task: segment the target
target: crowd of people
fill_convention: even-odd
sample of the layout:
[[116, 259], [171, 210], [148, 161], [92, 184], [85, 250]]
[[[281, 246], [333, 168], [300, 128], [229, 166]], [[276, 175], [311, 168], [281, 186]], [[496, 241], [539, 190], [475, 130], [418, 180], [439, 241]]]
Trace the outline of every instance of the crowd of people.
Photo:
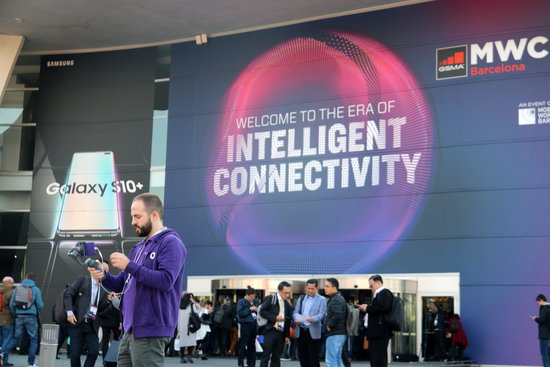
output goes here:
[[[375, 275], [368, 280], [373, 293], [373, 298], [371, 304], [349, 305], [340, 292], [338, 280], [334, 278], [326, 279], [324, 286], [325, 298], [319, 294], [318, 280], [312, 278], [306, 282], [305, 294], [300, 296], [293, 306], [291, 299], [291, 284], [284, 281], [279, 284], [276, 293], [266, 297], [260, 305], [256, 297], [256, 291], [249, 287], [244, 297], [234, 304], [228, 299], [224, 299], [222, 303], [213, 307], [210, 301], [197, 301], [192, 293], [183, 293], [179, 315], [178, 327], [171, 345], [179, 345], [179, 350], [169, 351], [170, 355], [179, 352], [181, 363], [194, 363], [193, 356], [205, 359], [212, 355], [227, 356], [237, 356], [237, 367], [255, 367], [258, 355], [260, 367], [280, 366], [280, 359], [297, 359], [302, 367], [319, 366], [323, 355], [328, 366], [351, 366], [351, 349], [356, 338], [368, 338], [371, 367], [388, 366], [387, 349], [392, 332], [386, 323], [386, 316], [392, 308], [393, 294], [383, 286], [382, 276]], [[197, 331], [191, 331], [193, 314], [197, 314], [201, 324]]]
[[[392, 333], [386, 322], [385, 316], [391, 311], [393, 294], [384, 287], [382, 277], [376, 274], [368, 280], [373, 295], [371, 304], [349, 305], [340, 292], [338, 280], [331, 278], [327, 279], [324, 285], [324, 296], [320, 295], [318, 279], [311, 279], [306, 282], [305, 294], [297, 297], [295, 305], [291, 304], [291, 283], [281, 281], [275, 294], [267, 296], [260, 306], [255, 289], [249, 287], [244, 297], [233, 304], [228, 297], [215, 306], [207, 299], [197, 300], [192, 293], [182, 292], [179, 301], [179, 311], [177, 315], [177, 326], [170, 339], [161, 346], [163, 356], [179, 356], [181, 363], [194, 363], [198, 359], [206, 360], [209, 356], [237, 357], [237, 367], [255, 367], [258, 357], [260, 367], [280, 366], [280, 359], [298, 359], [301, 367], [318, 366], [324, 357], [328, 366], [350, 366], [353, 349], [358, 339], [368, 341], [368, 353], [371, 366], [388, 366], [387, 349]], [[106, 358], [113, 341], [119, 341], [124, 329], [120, 309], [120, 294], [109, 292], [95, 279], [81, 275], [63, 291], [64, 308], [68, 319], [60, 325], [58, 352], [68, 336], [68, 356], [71, 360], [71, 367], [80, 367], [81, 355], [85, 355], [84, 367], [93, 367], [101, 351], [105, 367], [112, 365]], [[0, 324], [3, 366], [11, 366], [9, 355], [24, 332], [30, 340], [28, 351], [28, 365], [35, 367], [38, 332], [38, 310], [44, 306], [38, 289], [33, 281], [34, 275], [29, 273], [21, 285], [33, 291], [33, 303], [23, 308], [17, 305], [12, 277], [5, 277], [0, 288], [3, 306], [0, 312]], [[459, 316], [455, 315], [445, 321], [445, 336], [450, 342], [449, 359], [460, 359], [467, 342]], [[433, 323], [443, 325], [443, 320], [438, 318], [439, 313], [434, 311]], [[106, 273], [109, 269], [109, 264], [106, 260], [102, 266]]]

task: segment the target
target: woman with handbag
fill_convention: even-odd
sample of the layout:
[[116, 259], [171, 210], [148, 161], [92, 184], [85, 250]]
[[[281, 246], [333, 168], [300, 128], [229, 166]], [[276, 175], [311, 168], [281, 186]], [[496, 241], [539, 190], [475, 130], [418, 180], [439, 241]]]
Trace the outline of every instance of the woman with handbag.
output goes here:
[[185, 293], [182, 297], [180, 304], [180, 309], [178, 317], [178, 337], [180, 349], [180, 363], [194, 363], [192, 357], [194, 349], [197, 343], [196, 340], [196, 331], [192, 327], [192, 323], [190, 319], [193, 313], [198, 314], [200, 311], [200, 306], [194, 302], [194, 299], [190, 293]]

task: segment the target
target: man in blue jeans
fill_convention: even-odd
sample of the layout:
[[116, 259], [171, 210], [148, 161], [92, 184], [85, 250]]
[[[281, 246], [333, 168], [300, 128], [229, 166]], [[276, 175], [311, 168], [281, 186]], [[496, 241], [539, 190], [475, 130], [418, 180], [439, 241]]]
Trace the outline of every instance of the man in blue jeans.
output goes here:
[[538, 335], [540, 347], [540, 351], [543, 364], [544, 367], [550, 367], [550, 305], [547, 301], [547, 299], [544, 294], [539, 294], [536, 298], [536, 302], [539, 307], [539, 316], [532, 316], [532, 318], [538, 325]]
[[[0, 337], [2, 349], [4, 352], [13, 337], [14, 327], [14, 317], [9, 306], [9, 303], [13, 293], [14, 281], [12, 277], [7, 276], [4, 277], [0, 286], [0, 291], [2, 302], [0, 313]], [[7, 367], [12, 366], [14, 365], [8, 361], [8, 354], [6, 353], [3, 357], [3, 366]], [[2, 357], [0, 357], [0, 366], [2, 366]]]
[[346, 301], [340, 293], [339, 290], [339, 282], [334, 278], [328, 278], [325, 282], [324, 291], [325, 289], [325, 295], [330, 297], [327, 305], [326, 326], [327, 331], [326, 348], [326, 354], [325, 359], [328, 367], [343, 367], [342, 354], [343, 346], [346, 340], [347, 333], [346, 328], [347, 315], [348, 311]]
[[[44, 307], [40, 289], [36, 286], [34, 281], [35, 277], [35, 273], [28, 273], [20, 286], [16, 287], [10, 301], [10, 308], [15, 318], [15, 331], [14, 336], [8, 344], [3, 353], [8, 354], [14, 349], [24, 330], [28, 334], [30, 342], [28, 353], [28, 367], [38, 367], [34, 364], [37, 349], [38, 331], [38, 310]], [[28, 288], [32, 295], [28, 305], [24, 306], [20, 305], [20, 302], [16, 302], [19, 287]]]

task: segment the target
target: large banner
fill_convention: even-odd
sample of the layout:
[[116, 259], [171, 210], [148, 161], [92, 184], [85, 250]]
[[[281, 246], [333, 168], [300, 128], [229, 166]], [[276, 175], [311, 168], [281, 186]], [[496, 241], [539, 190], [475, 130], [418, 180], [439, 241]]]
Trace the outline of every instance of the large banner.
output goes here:
[[[472, 339], [468, 354], [481, 363], [528, 365], [537, 363], [536, 324], [526, 316], [538, 312], [534, 300], [538, 292], [550, 293], [546, 260], [550, 231], [549, 187], [550, 129], [550, 2], [533, 0], [524, 2], [487, 0], [435, 2], [214, 39], [201, 46], [189, 43], [173, 46], [166, 186], [167, 216], [181, 234], [189, 251], [188, 275], [394, 273], [460, 272], [463, 321]], [[518, 344], [518, 329], [527, 342]]]
[[[87, 273], [86, 268], [74, 260], [97, 259], [101, 253], [106, 258], [114, 251], [129, 251], [137, 239], [131, 223], [129, 210], [133, 196], [149, 190], [155, 63], [155, 48], [130, 51], [87, 54], [46, 56], [42, 58], [39, 106], [36, 118], [37, 124], [35, 158], [29, 232], [29, 247], [27, 251], [27, 269], [42, 276], [37, 283], [43, 288], [47, 304], [43, 322], [50, 322], [51, 307], [58, 293], [78, 275]], [[80, 242], [94, 243], [89, 249], [76, 259], [67, 254]]]

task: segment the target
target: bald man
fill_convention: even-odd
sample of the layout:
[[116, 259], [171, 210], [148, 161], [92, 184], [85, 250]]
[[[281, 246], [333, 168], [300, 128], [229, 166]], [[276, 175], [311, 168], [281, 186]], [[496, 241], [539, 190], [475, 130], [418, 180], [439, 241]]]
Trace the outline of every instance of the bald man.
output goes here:
[[[9, 305], [14, 289], [14, 278], [7, 276], [4, 277], [0, 286], [0, 293], [2, 296], [2, 305], [0, 313], [0, 344], [4, 352], [7, 348], [8, 342], [13, 338], [14, 328], [14, 318]], [[3, 356], [3, 366], [13, 366], [13, 364], [8, 361], [8, 355], [6, 352]]]

